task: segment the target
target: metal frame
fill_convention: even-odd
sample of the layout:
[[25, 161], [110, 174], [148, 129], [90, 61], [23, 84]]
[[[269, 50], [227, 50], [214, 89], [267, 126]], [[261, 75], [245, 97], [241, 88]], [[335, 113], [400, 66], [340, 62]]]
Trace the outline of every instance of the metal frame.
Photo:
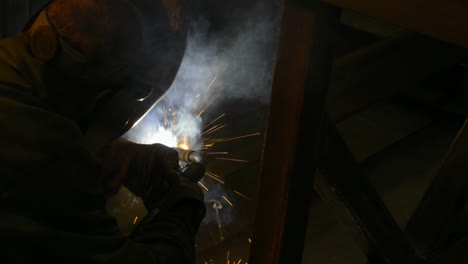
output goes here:
[[358, 245], [368, 257], [371, 263], [408, 264], [421, 263], [406, 236], [402, 231], [367, 177], [361, 173], [357, 163], [345, 144], [335, 126], [329, 122], [327, 132], [327, 144], [323, 151], [324, 156], [321, 168], [315, 184], [315, 189], [321, 198], [332, 210], [344, 226], [353, 236]]
[[307, 227], [308, 210], [311, 198], [314, 174], [318, 163], [318, 151], [322, 136], [322, 126], [324, 122], [324, 110], [332, 60], [331, 47], [333, 31], [333, 26], [338, 24], [338, 14], [336, 9], [319, 3], [316, 1], [306, 6], [298, 1], [286, 1], [281, 26], [277, 65], [275, 72], [265, 146], [259, 185], [257, 214], [254, 226], [254, 236], [249, 263], [261, 264], [292, 263], [301, 263], [305, 235]]
[[424, 195], [422, 200], [413, 214], [406, 228], [406, 232], [412, 239], [417, 249], [423, 252], [428, 251], [441, 246], [449, 239], [450, 232], [456, 227], [463, 213], [465, 204], [468, 199], [468, 167], [467, 163], [468, 157], [468, 119], [467, 119], [455, 138], [437, 174]]
[[[359, 170], [358, 166], [332, 123], [323, 115], [332, 63], [331, 49], [334, 29], [337, 23], [336, 8], [315, 2], [306, 4], [291, 0], [285, 2], [268, 124], [258, 192], [258, 206], [254, 229], [254, 236], [249, 263], [264, 264], [301, 263], [303, 251], [312, 186], [326, 203], [333, 209], [335, 214], [348, 230], [372, 263], [450, 263], [456, 263], [468, 257], [464, 252], [465, 240], [453, 246], [448, 245], [426, 257], [427, 244], [422, 252], [416, 252], [405, 233], [400, 229], [370, 182]], [[429, 1], [427, 8], [421, 9], [405, 1], [397, 5], [394, 1], [348, 0], [323, 0], [338, 6], [350, 8], [462, 46], [468, 47], [468, 19], [468, 4], [460, 1], [451, 1], [443, 4], [439, 1]], [[461, 212], [468, 179], [459, 176], [461, 171], [465, 176], [468, 171], [460, 162], [467, 156], [464, 132], [460, 132], [464, 137], [457, 139], [434, 185], [443, 187], [431, 187], [414, 217], [407, 233], [417, 240], [422, 238], [425, 228], [418, 228], [427, 218], [439, 214], [433, 221], [434, 231], [429, 234], [431, 243], [447, 233], [447, 220]], [[430, 10], [440, 19], [453, 15], [452, 21], [443, 21], [434, 27], [425, 27], [434, 18], [421, 19], [420, 15], [426, 15]], [[447, 198], [444, 198], [451, 189], [452, 184], [459, 184], [459, 188]], [[447, 201], [457, 203], [452, 207], [443, 207]], [[435, 212], [429, 210], [434, 202], [438, 203]], [[452, 31], [446, 35], [443, 30]], [[446, 13], [447, 9], [456, 13]], [[467, 25], [460, 28], [455, 27], [459, 25]], [[452, 180], [446, 181], [447, 176]]]
[[414, 0], [381, 0], [377, 1], [373, 0], [322, 0], [325, 2], [339, 7], [351, 9], [371, 17], [377, 18], [389, 23], [442, 40], [468, 48], [468, 12], [468, 2], [457, 0], [446, 0], [442, 1], [434, 0], [426, 0], [422, 2]]

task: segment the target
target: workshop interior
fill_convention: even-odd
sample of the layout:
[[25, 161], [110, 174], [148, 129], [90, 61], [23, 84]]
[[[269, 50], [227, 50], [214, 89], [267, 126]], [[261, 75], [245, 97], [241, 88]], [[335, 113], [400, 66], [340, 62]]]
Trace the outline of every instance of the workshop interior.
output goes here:
[[[123, 138], [142, 144], [160, 143], [178, 149], [182, 160], [189, 162], [203, 158], [206, 165], [205, 176], [197, 183], [204, 190], [207, 213], [198, 232], [196, 246], [196, 264], [341, 264], [466, 263], [468, 259], [468, 127], [468, 2], [453, 0], [440, 1], [302, 0], [197, 0], [191, 4], [188, 36], [182, 63], [169, 91]], [[42, 0], [0, 0], [0, 37], [5, 38], [19, 34], [30, 17], [48, 1]]]

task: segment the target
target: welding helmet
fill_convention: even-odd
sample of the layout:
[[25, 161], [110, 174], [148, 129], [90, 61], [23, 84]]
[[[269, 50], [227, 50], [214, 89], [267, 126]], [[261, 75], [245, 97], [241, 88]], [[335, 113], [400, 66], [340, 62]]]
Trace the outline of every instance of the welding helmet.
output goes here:
[[[91, 151], [96, 151], [121, 136], [139, 122], [159, 101], [170, 87], [176, 76], [185, 52], [187, 36], [187, 29], [183, 12], [183, 8], [179, 0], [119, 0], [128, 5], [129, 10], [133, 10], [139, 19], [141, 27], [135, 29], [141, 31], [142, 43], [142, 49], [134, 53], [139, 62], [131, 65], [117, 62], [106, 64], [100, 64], [90, 63], [86, 57], [59, 34], [52, 24], [48, 21], [47, 7], [55, 1], [50, 1], [33, 16], [25, 26], [23, 32], [31, 30], [31, 48], [34, 54], [34, 45], [42, 45], [34, 42], [34, 34], [53, 34], [56, 39], [56, 46], [52, 46], [49, 52], [42, 52], [35, 55], [65, 75], [74, 78], [97, 85], [115, 85], [120, 88], [98, 108], [85, 132], [85, 140], [88, 147]], [[124, 80], [119, 78], [127, 74], [130, 76]]]

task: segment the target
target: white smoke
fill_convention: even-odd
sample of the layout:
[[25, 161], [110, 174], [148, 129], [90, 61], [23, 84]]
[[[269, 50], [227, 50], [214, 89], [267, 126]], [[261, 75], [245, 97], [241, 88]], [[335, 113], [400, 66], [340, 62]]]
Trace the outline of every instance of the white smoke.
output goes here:
[[[204, 117], [222, 113], [220, 108], [222, 100], [243, 99], [253, 100], [261, 104], [265, 104], [269, 102], [271, 87], [279, 20], [279, 12], [274, 14], [265, 14], [264, 6], [260, 6], [248, 12], [239, 14], [237, 23], [226, 28], [222, 33], [210, 34], [211, 24], [204, 18], [196, 18], [191, 24], [186, 53], [177, 76], [170, 90], [157, 106], [133, 129], [127, 133], [125, 137], [136, 142], [145, 144], [158, 143], [177, 145], [181, 135], [189, 135], [191, 147], [200, 143], [203, 126], [210, 121]], [[203, 180], [210, 190], [205, 193], [207, 203], [211, 200], [219, 200], [223, 205], [221, 220], [224, 226], [232, 222], [235, 208], [226, 204], [222, 197], [234, 200], [235, 195], [224, 186], [217, 183], [210, 184]], [[211, 223], [217, 220], [215, 212], [209, 205], [204, 224]], [[221, 97], [216, 101], [201, 115], [198, 114], [207, 106], [221, 89]], [[168, 119], [172, 122], [168, 127]]]

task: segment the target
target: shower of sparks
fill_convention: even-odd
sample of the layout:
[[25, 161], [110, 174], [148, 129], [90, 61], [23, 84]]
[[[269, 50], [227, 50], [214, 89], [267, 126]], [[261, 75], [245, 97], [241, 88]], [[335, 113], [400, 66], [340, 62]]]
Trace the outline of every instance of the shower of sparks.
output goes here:
[[[227, 126], [225, 119], [227, 113], [222, 113], [215, 118], [208, 122], [203, 127], [201, 126], [202, 118], [207, 112], [222, 96], [223, 89], [215, 86], [219, 77], [215, 76], [203, 93], [198, 93], [194, 96], [193, 105], [185, 109], [181, 109], [170, 100], [167, 105], [161, 107], [162, 113], [159, 121], [160, 127], [157, 127], [157, 131], [151, 132], [146, 143], [160, 143], [170, 147], [176, 147], [181, 149], [199, 151], [207, 155], [214, 155], [214, 159], [222, 161], [246, 163], [250, 161], [229, 157], [230, 153], [225, 151], [208, 151], [220, 143], [233, 141], [261, 135], [261, 133], [255, 133], [232, 137], [225, 137], [219, 136]], [[205, 176], [214, 181], [199, 181], [198, 184], [204, 191], [209, 192], [208, 184], [225, 184], [224, 177], [209, 171], [205, 171]], [[222, 202], [216, 201], [213, 206], [216, 212], [218, 221], [218, 230], [222, 242], [224, 239], [223, 228], [220, 215], [222, 208]], [[228, 249], [225, 263], [230, 264], [243, 264], [242, 259], [230, 259], [230, 253]], [[250, 198], [238, 191], [234, 191], [235, 194], [245, 199], [251, 200]], [[230, 206], [234, 205], [226, 196], [222, 196], [223, 200]], [[215, 264], [213, 259], [204, 262], [204, 264]], [[133, 221], [136, 224], [138, 217]], [[253, 243], [249, 237], [249, 243]], [[219, 244], [215, 240], [215, 245]], [[223, 157], [217, 157], [218, 155]]]
[[231, 206], [233, 206], [233, 204], [224, 196], [222, 196], [225, 201]]
[[213, 103], [217, 101], [221, 96], [223, 89], [222, 87], [221, 89], [219, 89], [217, 93], [216, 93], [208, 103], [204, 109], [200, 111], [198, 115], [197, 114], [197, 118], [201, 117], [206, 110], [213, 105]]
[[222, 125], [219, 125], [214, 127], [208, 132], [204, 132], [202, 135], [205, 133], [207, 134], [211, 134], [227, 126], [226, 124]]
[[217, 122], [217, 121], [225, 116], [224, 112], [223, 114], [222, 114], [218, 117], [216, 118], [204, 127], [202, 128], [205, 129], [210, 126], [214, 123]]
[[248, 163], [248, 161], [246, 160], [233, 159], [227, 158], [223, 158], [217, 157], [214, 159], [220, 160], [231, 161], [244, 163]]
[[222, 125], [218, 125], [214, 126], [211, 128], [203, 132], [202, 135], [209, 134], [211, 134], [227, 126], [226, 124]]

